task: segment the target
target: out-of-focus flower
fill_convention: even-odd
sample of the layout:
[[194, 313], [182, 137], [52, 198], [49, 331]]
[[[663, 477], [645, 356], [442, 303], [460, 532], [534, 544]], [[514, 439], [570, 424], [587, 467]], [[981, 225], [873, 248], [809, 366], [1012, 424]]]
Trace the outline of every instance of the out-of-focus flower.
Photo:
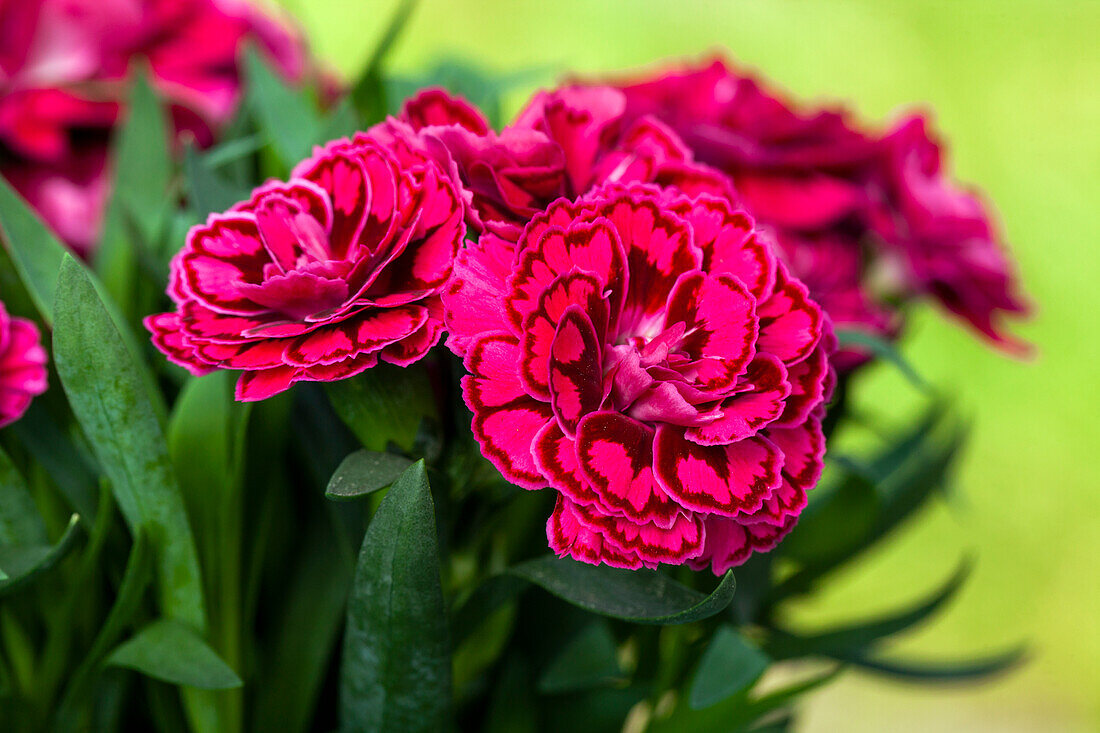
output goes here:
[[885, 205], [877, 208], [872, 219], [874, 231], [903, 255], [914, 289], [933, 294], [951, 312], [967, 320], [973, 327], [998, 344], [1019, 352], [1026, 352], [1029, 346], [1004, 333], [1000, 320], [1006, 315], [1027, 313], [1028, 308], [1017, 292], [1012, 264], [999, 243], [991, 218], [978, 194], [960, 190], [945, 176], [942, 149], [929, 135], [925, 119], [916, 115], [904, 120], [884, 138], [885, 154], [883, 185]]
[[135, 63], [147, 66], [151, 82], [170, 110], [177, 132], [189, 131], [202, 146], [212, 143], [217, 128], [229, 120], [242, 94], [238, 59], [244, 42], [256, 42], [289, 80], [301, 79], [305, 69], [304, 46], [293, 32], [246, 3], [235, 0], [0, 0], [0, 171], [70, 245], [85, 254], [98, 240], [107, 194], [106, 167], [110, 135], [124, 110], [129, 72]]
[[19, 419], [26, 411], [34, 397], [44, 392], [47, 387], [47, 354], [40, 342], [40, 332], [32, 321], [9, 315], [4, 305], [0, 301], [0, 427], [6, 426]]
[[[1023, 313], [1004, 255], [992, 236], [988, 216], [974, 197], [957, 192], [944, 177], [937, 150], [917, 121], [906, 122], [885, 136], [863, 129], [843, 109], [799, 108], [764, 88], [756, 80], [717, 61], [702, 67], [667, 72], [620, 86], [627, 99], [626, 119], [657, 118], [676, 131], [698, 160], [730, 174], [741, 202], [763, 226], [773, 229], [786, 262], [838, 325], [891, 337], [901, 325], [897, 303], [928, 293], [998, 343], [1009, 343], [996, 326], [999, 315]], [[863, 360], [859, 352], [847, 351], [837, 355], [838, 368], [850, 368]]]
[[491, 131], [486, 120], [474, 107], [437, 89], [426, 90], [407, 102], [399, 119], [381, 124], [379, 133], [403, 139], [441, 161], [463, 185], [470, 225], [478, 231], [489, 230], [515, 243], [527, 222], [558, 197], [574, 198], [604, 183], [650, 182], [675, 187], [689, 193], [708, 192], [723, 196], [734, 195], [725, 174], [695, 162], [692, 153], [666, 125], [653, 118], [642, 118], [626, 123], [624, 95], [611, 87], [567, 88], [536, 94], [512, 124], [498, 134]]
[[217, 367], [243, 371], [235, 391], [239, 400], [259, 400], [285, 390], [295, 381], [332, 381], [354, 376], [382, 360], [403, 366], [419, 360], [439, 339], [443, 328], [439, 293], [451, 274], [453, 260], [465, 234], [462, 204], [455, 186], [433, 161], [409, 151], [395, 151], [363, 134], [351, 140], [332, 141], [294, 169], [289, 182], [271, 181], [255, 190], [251, 199], [191, 230], [183, 250], [173, 259], [169, 292], [177, 310], [146, 318], [155, 345], [172, 361], [199, 375]]
[[835, 344], [827, 318], [774, 254], [745, 211], [735, 211], [726, 199], [706, 194], [693, 196], [644, 184], [606, 186], [574, 201], [561, 198], [531, 220], [515, 247], [490, 230], [465, 248], [443, 301], [451, 346], [465, 358], [464, 397], [473, 414], [473, 431], [485, 455], [513, 484], [532, 489], [552, 486], [560, 495], [546, 529], [552, 550], [586, 562], [633, 568], [663, 563], [711, 566], [717, 574], [774, 545], [792, 528], [820, 474], [825, 446], [820, 419], [834, 379], [827, 357]]

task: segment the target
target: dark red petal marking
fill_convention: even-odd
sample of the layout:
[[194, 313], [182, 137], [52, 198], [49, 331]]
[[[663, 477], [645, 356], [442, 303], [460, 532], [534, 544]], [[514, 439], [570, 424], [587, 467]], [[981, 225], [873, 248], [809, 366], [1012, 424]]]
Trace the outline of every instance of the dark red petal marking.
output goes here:
[[565, 435], [556, 421], [549, 421], [535, 436], [534, 459], [539, 471], [545, 476], [551, 486], [576, 503], [591, 504], [597, 501], [598, 497], [594, 490], [588, 483], [578, 461], [575, 440]]
[[238, 286], [248, 283], [260, 283], [264, 278], [264, 266], [270, 262], [270, 257], [262, 244], [255, 220], [251, 214], [236, 213], [212, 216], [206, 226], [195, 228], [189, 233], [187, 245], [175, 261], [182, 273], [182, 284], [185, 290], [213, 310], [232, 314], [249, 315], [266, 312], [267, 308], [256, 304], [239, 294]]
[[203, 375], [213, 370], [214, 366], [201, 359], [195, 352], [194, 347], [188, 342], [182, 329], [179, 315], [173, 312], [147, 316], [143, 322], [146, 328], [150, 331], [152, 343], [173, 363], [184, 368], [194, 375]]
[[295, 380], [296, 370], [291, 367], [284, 366], [267, 369], [257, 370], [243, 372], [236, 383], [235, 398], [239, 401], [257, 401], [266, 399], [289, 388]]
[[653, 473], [653, 430], [644, 424], [618, 413], [605, 411], [589, 414], [581, 420], [577, 430], [577, 455], [582, 471], [599, 497], [600, 503], [608, 512], [622, 515], [637, 523], [652, 522], [665, 529], [672, 525], [675, 517], [681, 510], [655, 481]]
[[549, 484], [539, 471], [533, 456], [535, 437], [545, 424], [553, 418], [550, 406], [525, 396], [490, 410], [476, 409], [471, 387], [472, 377], [467, 376], [462, 379], [464, 398], [474, 414], [472, 429], [475, 437], [481, 446], [482, 452], [506, 479], [519, 486], [529, 489], [543, 488]]
[[821, 336], [823, 319], [821, 308], [809, 298], [808, 290], [801, 282], [791, 278], [781, 264], [777, 272], [776, 285], [772, 296], [758, 306], [757, 311], [760, 321], [760, 329], [757, 350], [773, 354], [789, 365], [804, 359], [816, 346]]
[[681, 274], [668, 298], [666, 325], [683, 323], [687, 329], [681, 341], [681, 349], [693, 359], [714, 361], [715, 373], [696, 383], [699, 388], [718, 390], [728, 387], [745, 368], [753, 356], [758, 327], [754, 300], [740, 281], [729, 275], [711, 276], [698, 271]]
[[[547, 229], [538, 242], [524, 249], [509, 280], [510, 292], [507, 302], [508, 315], [516, 326], [522, 324], [527, 315], [537, 307], [539, 296], [559, 274], [568, 272], [575, 268], [589, 272], [616, 298], [621, 298], [625, 291], [627, 275], [623, 248], [618, 235], [605, 219], [589, 223], [574, 224], [567, 232], [555, 227]], [[611, 302], [612, 320], [619, 311], [618, 301]]]
[[332, 222], [329, 248], [333, 259], [343, 259], [354, 255], [365, 225], [367, 213], [372, 204], [373, 182], [368, 180], [368, 172], [362, 157], [345, 152], [333, 153], [318, 159], [309, 169], [295, 172], [300, 176], [314, 183], [329, 193], [332, 205]]
[[474, 341], [463, 362], [471, 374], [463, 379], [464, 392], [468, 406], [476, 414], [489, 411], [524, 397], [525, 392], [516, 370], [520, 352], [515, 338], [509, 334], [486, 334]]
[[755, 436], [730, 445], [702, 446], [685, 439], [682, 428], [662, 425], [657, 428], [654, 444], [654, 467], [657, 480], [665, 491], [682, 506], [698, 511], [732, 517], [756, 511], [779, 483], [783, 457], [776, 445], [761, 436]]
[[790, 388], [787, 378], [787, 370], [779, 359], [769, 354], [758, 354], [750, 364], [735, 394], [723, 401], [720, 409], [721, 417], [704, 425], [687, 430], [685, 436], [688, 440], [703, 445], [723, 445], [733, 443], [754, 435], [760, 430], [774, 421], [783, 413]]
[[688, 563], [696, 569], [701, 570], [710, 564], [714, 573], [720, 576], [733, 567], [741, 565], [755, 552], [766, 552], [774, 548], [793, 528], [797, 521], [797, 516], [791, 516], [779, 527], [766, 524], [741, 525], [737, 520], [713, 516], [707, 519], [705, 524], [706, 538], [706, 548], [699, 558]]
[[569, 307], [562, 316], [554, 336], [550, 352], [549, 367], [549, 388], [552, 408], [560, 426], [567, 435], [575, 435], [580, 418], [599, 408], [603, 398], [602, 365], [600, 342], [590, 319], [578, 305]]
[[286, 349], [285, 359], [287, 364], [306, 367], [318, 364], [330, 364], [360, 354], [379, 350], [384, 346], [409, 336], [423, 326], [428, 317], [427, 309], [419, 305], [407, 305], [395, 308], [366, 310], [335, 324], [323, 326], [290, 342]]
[[549, 366], [553, 339], [562, 316], [569, 307], [578, 306], [589, 316], [596, 330], [598, 340], [602, 341], [606, 328], [608, 309], [607, 301], [603, 298], [604, 285], [595, 275], [573, 268], [554, 279], [538, 298], [537, 307], [529, 313], [524, 322], [522, 343], [523, 351], [519, 372], [531, 396], [546, 400], [550, 399], [549, 378]]
[[671, 526], [663, 528], [654, 523], [637, 523], [627, 518], [607, 514], [601, 511], [598, 505], [586, 505], [574, 504], [576, 515], [582, 524], [601, 535], [605, 543], [624, 553], [636, 552], [647, 566], [653, 567], [660, 563], [680, 564], [701, 554], [704, 548], [705, 534], [701, 515], [681, 512], [674, 514]]
[[599, 531], [595, 531], [582, 522], [573, 503], [564, 496], [559, 496], [553, 512], [547, 523], [546, 531], [549, 546], [559, 557], [570, 556], [577, 560], [592, 564], [603, 563], [613, 567], [636, 569], [643, 567], [643, 562], [637, 552], [623, 550], [606, 541]]

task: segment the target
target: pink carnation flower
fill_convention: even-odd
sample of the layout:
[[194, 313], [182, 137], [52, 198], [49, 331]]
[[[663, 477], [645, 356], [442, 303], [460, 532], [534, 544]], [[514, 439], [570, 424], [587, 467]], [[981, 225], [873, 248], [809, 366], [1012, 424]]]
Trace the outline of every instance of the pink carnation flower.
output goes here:
[[260, 400], [284, 390], [297, 380], [330, 381], [352, 377], [382, 360], [403, 366], [416, 362], [439, 340], [443, 327], [439, 292], [450, 277], [453, 260], [465, 233], [462, 205], [455, 187], [434, 162], [408, 151], [395, 151], [365, 135], [330, 143], [295, 168], [288, 182], [271, 181], [255, 190], [251, 199], [191, 230], [183, 249], [173, 259], [168, 293], [176, 304], [176, 310], [146, 318], [155, 345], [172, 361], [199, 375], [219, 367], [243, 371], [236, 390], [238, 400]]
[[39, 330], [33, 322], [22, 318], [9, 316], [4, 305], [0, 302], [0, 427], [6, 426], [19, 419], [26, 411], [34, 397], [44, 392], [47, 388], [46, 353], [40, 342]]
[[[715, 61], [707, 66], [667, 72], [621, 86], [627, 100], [626, 119], [657, 117], [677, 132], [699, 160], [730, 174], [740, 200], [761, 224], [773, 230], [787, 263], [837, 324], [892, 337], [901, 325], [895, 301], [929, 293], [996, 342], [1009, 343], [996, 324], [1000, 314], [1018, 314], [1026, 310], [1014, 291], [1005, 256], [993, 237], [986, 212], [970, 196], [956, 192], [943, 176], [936, 147], [913, 122], [884, 137], [861, 128], [843, 109], [801, 109], [762, 87], [756, 80]], [[864, 359], [858, 352], [843, 352], [836, 361], [839, 368], [850, 368]]]
[[135, 62], [147, 65], [152, 83], [169, 107], [178, 132], [189, 131], [201, 145], [211, 144], [216, 129], [230, 120], [242, 93], [237, 59], [245, 41], [257, 42], [290, 80], [302, 78], [305, 68], [304, 46], [295, 35], [248, 4], [234, 0], [0, 0], [0, 171], [60, 235], [79, 252], [88, 253], [98, 239], [108, 192], [106, 165], [111, 134], [122, 113], [130, 68]]
[[648, 182], [674, 186], [688, 193], [708, 192], [731, 197], [733, 193], [725, 174], [695, 162], [692, 153], [668, 127], [656, 119], [645, 117], [626, 124], [624, 95], [610, 87], [576, 88], [537, 93], [512, 124], [496, 135], [481, 114], [469, 104], [438, 89], [428, 89], [407, 102], [399, 120], [389, 120], [377, 129], [381, 134], [401, 138], [439, 160], [462, 185], [470, 225], [477, 231], [491, 231], [514, 242], [530, 219], [559, 197], [574, 198], [606, 183]]
[[776, 544], [793, 526], [819, 476], [825, 447], [820, 420], [834, 380], [827, 356], [835, 345], [825, 316], [754, 228], [753, 221], [722, 198], [704, 194], [693, 198], [665, 189], [636, 184], [601, 189], [577, 200], [559, 199], [529, 223], [515, 247], [490, 231], [461, 253], [443, 304], [452, 347], [465, 358], [464, 397], [473, 414], [473, 432], [487, 458], [513, 483], [531, 490], [550, 486], [560, 493], [546, 530], [552, 550], [583, 561], [630, 568], [687, 563], [719, 573]]

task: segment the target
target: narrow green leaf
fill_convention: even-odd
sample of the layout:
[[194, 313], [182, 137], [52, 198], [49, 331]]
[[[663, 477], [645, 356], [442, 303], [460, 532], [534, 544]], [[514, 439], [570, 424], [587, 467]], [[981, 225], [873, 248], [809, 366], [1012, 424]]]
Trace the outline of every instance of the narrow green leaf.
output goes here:
[[408, 21], [416, 5], [416, 0], [399, 0], [397, 7], [373, 52], [351, 91], [351, 99], [363, 118], [369, 123], [380, 121], [386, 110], [385, 90], [382, 81], [382, 67], [386, 58]]
[[881, 639], [904, 631], [929, 618], [953, 597], [965, 581], [971, 569], [971, 562], [964, 558], [950, 578], [932, 594], [910, 608], [883, 616], [877, 619], [847, 625], [827, 631], [804, 636], [777, 629], [775, 639], [768, 644], [769, 651], [780, 658], [791, 658], [817, 654], [822, 655], [866, 648]]
[[606, 684], [620, 677], [622, 673], [617, 660], [617, 649], [615, 640], [606, 622], [598, 621], [587, 626], [562, 648], [546, 667], [538, 681], [538, 690], [546, 695], [590, 688]]
[[5, 451], [0, 447], [0, 547], [15, 545], [40, 545], [47, 541], [45, 525], [22, 476]]
[[95, 673], [107, 653], [117, 642], [139, 608], [146, 589], [152, 580], [155, 560], [147, 535], [142, 531], [135, 539], [129, 555], [124, 573], [113, 604], [82, 662], [72, 675], [56, 714], [57, 730], [71, 730], [88, 727], [78, 721], [81, 709], [80, 702], [86, 695]]
[[732, 572], [728, 572], [710, 595], [705, 595], [672, 580], [656, 571], [644, 570], [631, 571], [603, 566], [594, 566], [568, 559], [550, 556], [525, 562], [510, 569], [510, 573], [523, 578], [574, 605], [597, 614], [638, 623], [664, 625], [697, 621], [717, 614], [730, 605], [735, 591], [736, 583]]
[[133, 314], [140, 262], [145, 261], [159, 273], [164, 267], [157, 248], [167, 218], [169, 201], [168, 190], [172, 171], [165, 114], [144, 73], [138, 73], [133, 81], [127, 115], [112, 144], [112, 195], [105, 214], [103, 232], [93, 257], [94, 268], [112, 299], [128, 317]]
[[52, 568], [73, 548], [77, 537], [77, 528], [80, 523], [79, 515], [73, 514], [61, 538], [53, 545], [21, 545], [0, 547], [0, 593], [0, 597], [8, 594], [25, 585]]
[[337, 500], [349, 500], [358, 498], [388, 486], [398, 479], [411, 464], [411, 460], [397, 454], [371, 451], [363, 449], [348, 455], [343, 461], [332, 476], [325, 493], [327, 498]]
[[328, 668], [335, 653], [345, 614], [345, 606], [353, 574], [353, 566], [344, 559], [340, 544], [332, 538], [336, 530], [328, 513], [323, 512], [317, 521], [309, 522], [291, 564], [286, 570], [286, 600], [273, 608], [273, 637], [260, 646], [261, 659], [252, 710], [254, 723], [252, 730], [286, 733], [303, 733], [309, 729]]
[[173, 684], [209, 690], [230, 689], [242, 686], [240, 678], [190, 627], [170, 619], [159, 619], [144, 627], [133, 637], [116, 648], [107, 659], [107, 665], [130, 668], [148, 676]]
[[345, 96], [336, 106], [334, 110], [323, 121], [321, 140], [332, 140], [352, 136], [363, 128], [360, 118], [349, 96]]
[[497, 609], [514, 598], [529, 586], [525, 580], [514, 575], [502, 574], [491, 576], [478, 586], [470, 596], [454, 611], [452, 623], [452, 637], [456, 644], [463, 642], [491, 614]]
[[245, 66], [247, 73], [250, 103], [261, 130], [287, 168], [292, 168], [295, 164], [309, 155], [314, 144], [320, 142], [321, 122], [313, 102], [305, 91], [289, 87], [273, 70], [260, 52], [254, 46], [246, 49]]
[[49, 326], [53, 320], [54, 292], [61, 263], [68, 250], [55, 236], [4, 178], [0, 177], [0, 232], [11, 256], [13, 264], [44, 322]]
[[536, 733], [539, 729], [536, 711], [537, 707], [528, 663], [517, 653], [513, 653], [504, 662], [497, 677], [497, 681], [490, 700], [483, 730], [487, 733]]
[[928, 384], [901, 354], [893, 343], [876, 335], [853, 329], [837, 329], [836, 334], [840, 348], [855, 347], [870, 351], [873, 355], [894, 365], [909, 382], [919, 389], [925, 391], [930, 389]]
[[367, 449], [374, 451], [384, 451], [391, 442], [406, 452], [413, 447], [423, 417], [437, 417], [437, 412], [431, 384], [423, 368], [414, 367], [402, 368], [387, 364], [381, 364], [354, 378], [324, 384], [330, 400], [337, 414]]
[[976, 659], [956, 661], [900, 660], [867, 655], [858, 652], [834, 654], [830, 657], [864, 669], [912, 681], [939, 683], [975, 681], [1006, 672], [1020, 665], [1026, 660], [1027, 650], [1025, 646], [1020, 646], [1004, 652]]
[[183, 165], [192, 207], [200, 219], [204, 220], [209, 213], [226, 211], [237, 202], [248, 199], [250, 191], [246, 188], [236, 185], [217, 174], [208, 163], [195, 149], [190, 143], [185, 149]]
[[231, 163], [239, 162], [255, 153], [263, 147], [265, 143], [264, 138], [256, 133], [233, 139], [229, 138], [204, 152], [201, 157], [204, 164], [208, 169], [213, 170]]
[[706, 708], [747, 689], [763, 675], [771, 661], [768, 656], [729, 625], [722, 625], [717, 630], [703, 655], [695, 672], [689, 693], [689, 704], [692, 709]]
[[449, 728], [451, 674], [446, 615], [442, 594], [434, 510], [423, 461], [419, 461], [405, 472], [383, 499], [368, 529], [360, 553], [349, 603], [341, 677], [340, 702], [342, 726], [348, 731], [437, 731]]
[[135, 361], [83, 268], [69, 257], [61, 266], [55, 309], [57, 317], [53, 341], [56, 368], [72, 408], [112, 486], [121, 511], [133, 534], [148, 530], [159, 554], [158, 572], [160, 605], [168, 616], [205, 629], [203, 594], [197, 555], [176, 477], [169, 459], [161, 424], [147, 392], [139, 364]]
[[78, 449], [71, 438], [62, 429], [40, 400], [33, 403], [21, 419], [10, 427], [33, 458], [45, 468], [75, 512], [81, 515], [86, 521], [93, 522], [97, 519], [96, 495], [98, 478], [90, 458]]
[[756, 698], [750, 698], [746, 690], [707, 708], [693, 710], [683, 698], [669, 717], [653, 721], [647, 729], [647, 733], [680, 733], [685, 730], [694, 733], [741, 733], [766, 716], [774, 713], [799, 699], [808, 692], [833, 680], [843, 668], [838, 665], [828, 671]]

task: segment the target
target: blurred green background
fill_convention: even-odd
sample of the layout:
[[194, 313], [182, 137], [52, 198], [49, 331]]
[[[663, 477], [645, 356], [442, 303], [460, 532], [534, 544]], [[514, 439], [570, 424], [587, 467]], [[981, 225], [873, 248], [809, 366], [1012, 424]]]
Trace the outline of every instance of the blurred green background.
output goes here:
[[[975, 427], [951, 497], [908, 526], [883, 549], [846, 571], [817, 599], [796, 609], [796, 620], [807, 626], [888, 610], [915, 599], [949, 574], [958, 555], [972, 551], [979, 562], [969, 582], [947, 611], [898, 648], [910, 656], [962, 657], [1029, 639], [1035, 651], [1027, 667], [982, 687], [917, 687], [853, 673], [810, 699], [802, 724], [805, 731], [1092, 731], [1100, 729], [1100, 260], [1100, 1], [956, 0], [893, 2], [881, 0], [606, 0], [423, 0], [394, 50], [390, 69], [414, 74], [453, 56], [501, 72], [539, 68], [544, 84], [565, 73], [601, 74], [721, 50], [801, 97], [848, 99], [869, 122], [886, 123], [905, 105], [932, 108], [960, 179], [983, 186], [997, 207], [1037, 315], [1016, 331], [1037, 345], [1037, 357], [1020, 363], [995, 352], [929, 306], [916, 312], [902, 348], [921, 373], [958, 402]], [[300, 21], [320, 56], [345, 75], [357, 71], [392, 13], [394, 0], [281, 0]], [[902, 424], [920, 399], [890, 368], [874, 367], [857, 387], [860, 408], [889, 425]]]

